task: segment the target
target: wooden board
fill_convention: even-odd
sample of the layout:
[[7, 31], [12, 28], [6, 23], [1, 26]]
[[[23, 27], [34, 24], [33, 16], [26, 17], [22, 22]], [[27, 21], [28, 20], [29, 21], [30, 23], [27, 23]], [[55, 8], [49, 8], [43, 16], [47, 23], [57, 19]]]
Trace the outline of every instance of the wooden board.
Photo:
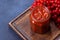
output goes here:
[[[59, 34], [60, 36], [60, 30], [55, 26], [53, 22], [50, 23], [51, 29], [51, 31], [47, 32], [49, 33], [43, 34], [33, 33], [31, 29], [29, 17], [30, 13], [30, 6], [29, 8], [24, 11], [24, 12], [19, 15], [9, 23], [10, 27], [21, 37], [25, 40], [55, 40], [56, 38], [56, 36], [57, 38]], [[58, 40], [59, 40], [59, 39], [58, 38]]]

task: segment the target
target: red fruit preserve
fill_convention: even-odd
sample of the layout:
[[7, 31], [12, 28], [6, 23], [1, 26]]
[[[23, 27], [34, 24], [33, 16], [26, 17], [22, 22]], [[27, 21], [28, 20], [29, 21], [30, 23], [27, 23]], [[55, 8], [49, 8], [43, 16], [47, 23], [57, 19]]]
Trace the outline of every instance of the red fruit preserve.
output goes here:
[[37, 6], [31, 10], [30, 18], [31, 28], [33, 32], [38, 33], [45, 33], [49, 31], [50, 29], [49, 22], [50, 24], [50, 13], [48, 9], [44, 6]]

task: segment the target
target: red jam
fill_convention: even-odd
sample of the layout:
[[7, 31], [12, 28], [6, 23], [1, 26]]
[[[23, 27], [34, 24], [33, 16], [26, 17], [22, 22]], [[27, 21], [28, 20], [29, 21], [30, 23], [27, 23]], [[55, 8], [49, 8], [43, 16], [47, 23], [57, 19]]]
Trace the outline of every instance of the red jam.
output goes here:
[[50, 14], [48, 10], [45, 6], [37, 6], [31, 10], [30, 18], [31, 28], [33, 32], [40, 33], [44, 33], [48, 32], [50, 28], [49, 24], [50, 20]]

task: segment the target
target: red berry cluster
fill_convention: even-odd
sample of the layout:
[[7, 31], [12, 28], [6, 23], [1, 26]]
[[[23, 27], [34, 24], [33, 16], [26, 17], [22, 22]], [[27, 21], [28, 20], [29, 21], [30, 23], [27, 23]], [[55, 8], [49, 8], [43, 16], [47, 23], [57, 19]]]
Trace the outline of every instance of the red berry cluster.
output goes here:
[[34, 0], [34, 2], [31, 8], [32, 9], [35, 7], [41, 5], [39, 6], [44, 5], [50, 10], [51, 13], [51, 17], [52, 21], [54, 21], [58, 28], [60, 28], [60, 0]]
[[48, 8], [51, 12], [51, 18], [55, 23], [57, 26], [58, 27], [60, 28], [60, 0], [45, 0], [43, 4], [47, 7], [48, 7]]
[[40, 0], [35, 0], [30, 9], [31, 9], [31, 10], [37, 6], [42, 6], [43, 0], [42, 1]]

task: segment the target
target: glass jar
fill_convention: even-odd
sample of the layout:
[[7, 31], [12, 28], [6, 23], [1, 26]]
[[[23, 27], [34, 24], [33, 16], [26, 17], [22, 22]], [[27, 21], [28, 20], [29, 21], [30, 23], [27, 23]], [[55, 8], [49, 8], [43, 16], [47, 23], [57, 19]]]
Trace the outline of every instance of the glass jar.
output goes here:
[[49, 22], [50, 24], [50, 13], [48, 9], [44, 6], [37, 6], [31, 10], [30, 19], [31, 28], [33, 32], [38, 33], [43, 33], [41, 34], [48, 32], [50, 29]]

